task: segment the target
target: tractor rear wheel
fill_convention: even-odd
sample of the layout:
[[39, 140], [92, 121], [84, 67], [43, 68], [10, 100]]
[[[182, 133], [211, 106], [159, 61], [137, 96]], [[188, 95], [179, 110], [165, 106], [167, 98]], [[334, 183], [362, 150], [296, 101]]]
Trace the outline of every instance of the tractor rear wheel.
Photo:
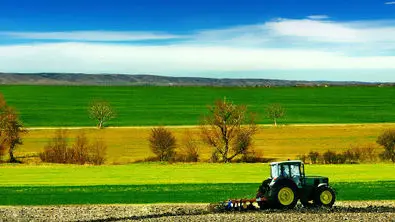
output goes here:
[[334, 203], [336, 198], [334, 190], [330, 187], [324, 186], [326, 187], [322, 187], [318, 188], [316, 194], [315, 192], [314, 205], [318, 206], [331, 207], [332, 207]]
[[297, 187], [292, 184], [285, 183], [278, 186], [273, 187], [272, 195], [271, 200], [272, 198], [272, 205], [277, 208], [286, 209], [293, 209], [296, 205], [298, 200], [297, 191]]

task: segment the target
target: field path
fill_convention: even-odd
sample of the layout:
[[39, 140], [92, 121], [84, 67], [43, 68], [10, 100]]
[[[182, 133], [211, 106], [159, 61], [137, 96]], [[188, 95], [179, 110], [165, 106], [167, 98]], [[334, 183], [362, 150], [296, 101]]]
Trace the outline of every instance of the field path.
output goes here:
[[[342, 126], [362, 126], [366, 125], [375, 126], [373, 125], [380, 126], [384, 126], [395, 127], [395, 123], [338, 123], [330, 124], [324, 123], [326, 124], [293, 124], [279, 125], [276, 127], [287, 127], [285, 126], [294, 127], [315, 127]], [[97, 127], [93, 126], [71, 127], [63, 126], [65, 127], [28, 127], [25, 129], [30, 130], [45, 130], [66, 129], [72, 130], [89, 129], [97, 129]], [[115, 129], [149, 129], [157, 126], [123, 126], [115, 127], [109, 126], [111, 127], [106, 127], [104, 128]], [[172, 128], [182, 128], [180, 129], [189, 128], [194, 128], [198, 126], [199, 125], [166, 125], [163, 127]], [[271, 124], [258, 124], [259, 127], [275, 127]]]

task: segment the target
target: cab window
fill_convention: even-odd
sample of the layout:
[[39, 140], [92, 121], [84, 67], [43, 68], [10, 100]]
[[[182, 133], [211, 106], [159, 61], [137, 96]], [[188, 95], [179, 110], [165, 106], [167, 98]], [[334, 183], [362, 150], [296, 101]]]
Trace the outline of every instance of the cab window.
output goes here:
[[290, 165], [291, 171], [292, 176], [300, 176], [300, 172], [299, 165]]
[[289, 165], [283, 165], [283, 174], [281, 174], [285, 177], [290, 177], [290, 170]]
[[280, 174], [280, 169], [279, 165], [272, 165], [271, 168], [271, 174], [272, 178], [275, 178], [279, 176]]

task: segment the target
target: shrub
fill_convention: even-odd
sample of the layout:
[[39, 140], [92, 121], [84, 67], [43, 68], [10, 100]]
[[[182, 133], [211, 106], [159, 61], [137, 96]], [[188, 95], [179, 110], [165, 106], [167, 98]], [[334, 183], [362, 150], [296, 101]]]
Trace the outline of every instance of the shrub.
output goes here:
[[132, 162], [133, 163], [138, 163], [153, 162], [158, 162], [159, 160], [160, 159], [156, 156], [150, 156], [143, 159], [139, 159]]
[[297, 159], [302, 161], [302, 162], [306, 163], [306, 161], [308, 157], [306, 154], [301, 154], [303, 155], [299, 155], [298, 154]]
[[40, 159], [44, 162], [58, 163], [81, 164], [89, 163], [91, 164], [100, 165], [105, 162], [105, 158], [107, 146], [105, 144], [103, 140], [98, 140], [94, 143], [90, 145], [87, 138], [83, 132], [78, 135], [74, 144], [69, 148], [67, 141], [67, 131], [63, 130], [58, 130], [55, 134], [54, 138], [44, 147], [44, 151], [39, 154]]
[[342, 153], [338, 153], [340, 154], [336, 154], [335, 157], [334, 164], [344, 164], [346, 161], [346, 156]]
[[239, 162], [252, 163], [260, 163], [268, 161], [266, 160], [268, 159], [264, 158], [262, 152], [258, 152], [253, 149], [250, 150], [242, 155]]
[[366, 144], [359, 148], [360, 156], [360, 161], [367, 162], [375, 162], [377, 159], [376, 146], [375, 144], [369, 143], [370, 144]]
[[360, 154], [359, 149], [349, 149], [345, 151], [342, 154], [345, 160], [345, 162], [351, 163], [355, 163], [360, 161]]
[[87, 139], [85, 134], [84, 133], [80, 133], [77, 137], [72, 147], [72, 149], [70, 149], [71, 156], [70, 160], [71, 162], [69, 163], [75, 163], [83, 165], [84, 164], [89, 161], [89, 148], [90, 150], [88, 139]]
[[375, 148], [376, 148], [374, 144], [366, 144], [364, 145], [351, 145], [350, 149], [349, 149], [343, 153], [347, 156], [347, 162], [351, 163], [360, 162], [375, 162], [377, 159], [377, 155], [375, 152]]
[[210, 157], [209, 162], [214, 163], [215, 163], [219, 162], [221, 157], [220, 156], [217, 150], [213, 151]]
[[40, 159], [44, 162], [61, 163], [68, 163], [70, 158], [70, 153], [68, 152], [67, 141], [67, 131], [65, 130], [60, 129], [55, 132], [55, 136], [48, 143], [44, 148], [44, 151], [39, 154]]
[[391, 160], [394, 164], [395, 162], [395, 129], [390, 129], [385, 131], [378, 137], [378, 138], [376, 142], [380, 145], [384, 147], [385, 151], [379, 156], [384, 160]]
[[391, 157], [391, 156], [387, 151], [383, 151], [383, 152], [379, 154], [379, 157], [381, 161], [388, 161]]
[[149, 136], [150, 147], [153, 153], [158, 157], [160, 161], [171, 161], [175, 156], [176, 140], [172, 133], [168, 130], [162, 127], [157, 127], [159, 128], [153, 128], [151, 131], [150, 138]]
[[326, 164], [343, 164], [345, 163], [347, 159], [347, 155], [344, 153], [336, 153], [332, 151], [328, 150], [329, 151], [324, 152], [322, 156], [323, 158], [323, 162]]
[[329, 150], [323, 153], [323, 160], [325, 164], [332, 164], [337, 163], [337, 158], [338, 158], [336, 153], [332, 151]]
[[91, 145], [90, 150], [89, 162], [95, 165], [100, 165], [104, 164], [106, 157], [107, 146], [103, 140], [102, 139], [98, 139]]
[[0, 158], [1, 160], [2, 156], [4, 156], [6, 152], [6, 148], [4, 140], [0, 137]]
[[312, 151], [310, 153], [309, 151], [308, 158], [310, 159], [310, 163], [312, 164], [316, 164], [319, 159], [320, 155], [318, 152]]

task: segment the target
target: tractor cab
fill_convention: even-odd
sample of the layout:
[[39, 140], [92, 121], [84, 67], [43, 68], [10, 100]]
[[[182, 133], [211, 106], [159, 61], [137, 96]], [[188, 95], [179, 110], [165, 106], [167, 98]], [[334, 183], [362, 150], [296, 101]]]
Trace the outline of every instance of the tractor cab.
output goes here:
[[304, 174], [304, 165], [302, 161], [287, 161], [283, 162], [274, 162], [270, 164], [271, 170], [271, 176], [272, 182], [274, 182], [278, 179], [283, 179], [281, 178], [287, 179], [291, 179], [300, 189], [302, 186], [302, 182], [304, 182], [305, 175]]

